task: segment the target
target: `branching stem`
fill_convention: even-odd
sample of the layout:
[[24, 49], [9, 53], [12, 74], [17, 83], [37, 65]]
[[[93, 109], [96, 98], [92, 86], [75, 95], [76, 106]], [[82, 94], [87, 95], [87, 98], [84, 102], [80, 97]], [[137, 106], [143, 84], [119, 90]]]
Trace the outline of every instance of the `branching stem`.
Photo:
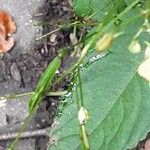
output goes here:
[[[0, 102], [2, 100], [6, 100], [10, 99], [19, 98], [25, 96], [30, 96], [34, 94], [36, 92], [26, 92], [28, 93], [15, 94], [11, 94], [3, 96], [0, 97]], [[59, 91], [55, 92], [50, 92], [45, 95], [47, 96], [62, 96], [68, 93], [66, 92], [68, 91]]]

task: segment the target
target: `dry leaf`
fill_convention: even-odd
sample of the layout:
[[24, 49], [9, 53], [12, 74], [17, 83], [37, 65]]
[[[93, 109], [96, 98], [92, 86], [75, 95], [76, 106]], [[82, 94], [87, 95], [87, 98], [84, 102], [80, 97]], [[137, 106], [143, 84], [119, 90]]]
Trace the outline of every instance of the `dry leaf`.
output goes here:
[[2, 10], [0, 10], [0, 53], [4, 53], [10, 50], [14, 45], [14, 40], [11, 36], [11, 34], [15, 32], [16, 31], [16, 27], [15, 23], [10, 15], [6, 12]]

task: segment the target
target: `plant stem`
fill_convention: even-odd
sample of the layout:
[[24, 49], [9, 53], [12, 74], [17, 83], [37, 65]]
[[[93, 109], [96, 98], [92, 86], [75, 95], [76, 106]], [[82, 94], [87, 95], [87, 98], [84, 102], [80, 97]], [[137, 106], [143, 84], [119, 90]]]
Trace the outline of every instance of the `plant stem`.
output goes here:
[[40, 40], [56, 32], [60, 30], [62, 28], [58, 28], [48, 33], [43, 35], [43, 36], [37, 38], [36, 41]]
[[80, 106], [78, 107], [83, 107], [83, 97], [82, 84], [81, 80], [80, 69], [78, 69], [78, 77], [79, 87], [80, 95], [80, 99], [78, 100], [80, 100], [78, 104]]
[[85, 124], [81, 125], [82, 135], [83, 140], [85, 148], [87, 149], [85, 150], [90, 150], [90, 147], [88, 138], [85, 125], [83, 125]]
[[64, 72], [61, 76], [61, 77], [57, 79], [54, 83], [54, 85], [58, 83], [63, 80], [66, 76], [67, 75], [71, 73], [75, 68], [79, 66], [82, 61], [82, 60], [87, 53], [87, 52], [93, 43], [94, 40], [95, 42], [94, 37], [83, 49], [81, 53], [81, 55], [77, 62], [69, 69]]
[[[79, 82], [79, 90], [78, 92], [78, 89], [77, 87], [76, 90], [76, 95], [78, 107], [79, 111], [82, 106], [84, 109], [83, 102], [82, 87], [80, 74], [79, 73], [79, 68], [78, 68], [83, 59], [86, 55], [91, 46], [97, 39], [101, 34], [104, 27], [105, 28], [106, 28], [113, 24], [118, 18], [122, 16], [132, 8], [138, 1], [137, 0], [134, 2], [126, 9], [121, 13], [114, 19], [111, 20], [109, 24], [108, 21], [108, 20], [111, 16], [111, 13], [109, 13], [110, 16], [107, 16], [104, 21], [103, 23], [99, 24], [98, 29], [97, 27], [97, 32], [93, 37], [90, 42], [86, 45], [85, 46], [82, 51], [81, 54], [80, 58], [79, 58], [75, 64], [60, 77], [55, 83], [57, 83], [61, 81], [66, 75], [70, 73], [77, 68], [78, 74], [76, 82], [77, 81], [78, 84]], [[86, 150], [89, 150], [90, 148], [90, 147], [87, 134], [86, 130], [85, 123], [81, 124], [80, 123], [80, 128], [83, 141], [84, 145]], [[113, 12], [114, 10], [118, 5], [117, 3], [112, 9], [110, 12]], [[80, 94], [79, 92], [79, 91], [80, 91]]]
[[62, 25], [60, 26], [56, 29], [38, 38], [35, 40], [39, 40], [44, 38], [62, 29], [70, 27], [80, 23], [80, 21], [77, 21], [73, 22], [67, 25]]
[[136, 0], [122, 12], [115, 18], [111, 20], [109, 24], [107, 25], [110, 26], [111, 25], [116, 21], [130, 10], [139, 0]]
[[[92, 14], [88, 17], [86, 18], [87, 20], [92, 18], [93, 17], [101, 11], [106, 8], [108, 4], [107, 4]], [[108, 1], [109, 4], [113, 3], [112, 2], [112, 0]]]
[[[0, 97], [0, 101], [3, 100], [5, 100], [17, 98], [25, 96], [30, 96], [34, 94], [36, 92], [28, 92], [26, 93], [17, 94], [13, 94], [2, 96]], [[59, 91], [55, 92], [50, 92], [45, 95], [47, 96], [62, 96], [68, 93], [66, 92], [68, 91]]]
[[73, 26], [81, 26], [79, 27], [84, 26], [82, 27], [89, 26], [93, 26], [97, 25], [97, 23], [93, 21], [94, 22], [85, 22], [87, 23], [79, 21], [78, 20], [76, 21], [66, 25], [59, 25], [59, 27], [41, 36], [36, 39], [36, 41], [40, 40], [48, 36], [49, 36], [54, 33], [63, 29], [69, 28]]
[[[48, 128], [33, 130], [35, 131], [27, 131], [23, 132], [21, 136], [19, 137], [22, 138], [33, 138], [42, 136], [47, 137], [49, 137], [49, 132], [50, 128], [48, 126]], [[10, 133], [6, 134], [0, 135], [0, 141], [9, 140], [15, 139], [18, 135], [18, 133]]]
[[[75, 80], [76, 83], [79, 84], [79, 88], [76, 88], [76, 96], [78, 108], [78, 114], [80, 110], [81, 112], [81, 108], [84, 108], [83, 97], [82, 87], [82, 83], [80, 73], [80, 68], [78, 68], [77, 73]], [[86, 150], [89, 150], [90, 148], [88, 137], [85, 124], [86, 122], [86, 120], [83, 120], [83, 121], [82, 125], [80, 121], [80, 129], [81, 139], [83, 140], [83, 144]], [[85, 119], [87, 118], [83, 118]]]
[[9, 150], [14, 150], [15, 147], [20, 137], [23, 132], [27, 127], [32, 118], [33, 114], [33, 112], [28, 116], [23, 124], [23, 125], [17, 134], [17, 137], [15, 139], [10, 145], [8, 149]]

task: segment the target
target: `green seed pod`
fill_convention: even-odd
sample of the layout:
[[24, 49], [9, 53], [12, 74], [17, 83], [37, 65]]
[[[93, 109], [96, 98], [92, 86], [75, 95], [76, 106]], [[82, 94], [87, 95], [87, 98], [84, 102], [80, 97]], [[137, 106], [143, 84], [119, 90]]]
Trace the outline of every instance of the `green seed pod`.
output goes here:
[[111, 47], [114, 37], [113, 33], [105, 33], [107, 34], [103, 34], [105, 35], [99, 40], [98, 41], [96, 44], [95, 48], [97, 52], [100, 52], [106, 50]]

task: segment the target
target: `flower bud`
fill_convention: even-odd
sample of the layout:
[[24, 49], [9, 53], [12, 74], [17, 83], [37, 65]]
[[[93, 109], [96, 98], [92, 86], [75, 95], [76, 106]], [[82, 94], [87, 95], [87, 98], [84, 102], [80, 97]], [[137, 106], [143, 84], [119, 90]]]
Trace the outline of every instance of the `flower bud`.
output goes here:
[[130, 52], [135, 54], [140, 52], [141, 50], [141, 46], [137, 40], [133, 40], [129, 46], [129, 50]]
[[104, 34], [104, 35], [101, 39], [100, 38], [96, 44], [95, 48], [97, 52], [100, 52], [106, 50], [111, 47], [112, 43], [114, 38], [113, 33], [108, 33]]
[[81, 107], [78, 113], [78, 119], [81, 125], [85, 123], [86, 123], [86, 122], [89, 118], [87, 110], [85, 108]]

